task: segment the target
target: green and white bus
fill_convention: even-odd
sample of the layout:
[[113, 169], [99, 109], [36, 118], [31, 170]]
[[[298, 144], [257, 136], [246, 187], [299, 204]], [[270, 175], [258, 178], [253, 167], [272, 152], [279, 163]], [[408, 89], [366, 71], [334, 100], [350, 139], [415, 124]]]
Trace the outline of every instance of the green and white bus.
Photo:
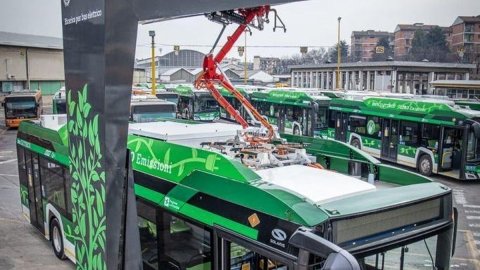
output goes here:
[[[228, 90], [221, 86], [219, 86], [218, 89], [220, 93], [234, 108], [238, 110], [243, 117], [250, 120], [248, 115], [244, 108], [241, 104]], [[245, 98], [250, 99], [250, 95], [254, 92], [264, 91], [268, 88], [262, 86], [244, 85], [235, 85], [235, 87]], [[235, 118], [228, 113], [223, 107], [220, 107], [220, 117], [226, 120], [235, 121]]]
[[424, 175], [429, 175], [433, 173], [440, 174], [459, 179], [466, 180], [480, 179], [480, 112], [454, 105], [452, 101], [439, 99], [408, 98], [404, 99], [380, 97], [365, 97], [354, 99], [332, 99], [330, 104], [329, 127], [328, 137], [351, 144], [376, 157], [396, 163], [415, 168]]
[[249, 96], [251, 102], [258, 111], [267, 118], [270, 123], [277, 126], [279, 132], [289, 134], [311, 136], [319, 136], [323, 130], [327, 130], [327, 114], [330, 98], [317, 91], [302, 91], [290, 88], [274, 88], [264, 91], [252, 92]]
[[205, 89], [196, 89], [193, 85], [184, 84], [180, 85], [167, 85], [166, 87], [167, 91], [170, 91], [178, 94], [177, 114], [179, 118], [201, 121], [212, 121], [220, 119], [220, 111], [219, 106], [217, 102], [213, 97], [209, 91]]
[[[306, 154], [298, 144], [283, 144], [282, 153], [263, 151], [257, 147], [251, 148], [236, 140], [241, 126], [217, 123], [188, 124], [172, 122], [131, 123], [128, 140], [137, 205], [138, 223], [144, 269], [216, 269], [255, 270], [278, 269], [288, 270], [327, 269], [449, 269], [455, 238], [456, 211], [452, 206], [452, 192], [448, 187], [402, 170], [393, 169], [392, 175], [408, 173], [409, 177], [402, 177], [403, 184], [382, 181], [368, 182], [327, 170], [300, 165], [315, 156]], [[22, 122], [18, 132], [17, 147], [21, 201], [24, 216], [51, 242], [55, 253], [60, 259], [68, 258], [75, 262], [72, 215], [76, 206], [70, 191], [75, 184], [69, 174], [68, 137], [66, 126], [52, 116], [47, 118], [53, 123]], [[344, 144], [333, 140], [325, 140], [329, 145]], [[313, 146], [315, 138], [299, 137], [307, 139]], [[332, 260], [339, 264], [332, 268]]]
[[53, 95], [52, 100], [52, 110], [53, 114], [66, 114], [66, 94], [65, 87], [63, 87]]
[[158, 99], [157, 97], [153, 96], [143, 95], [145, 96], [132, 96], [130, 107], [130, 121], [137, 123], [146, 122], [150, 122], [168, 119], [176, 119], [176, 104], [165, 100]]

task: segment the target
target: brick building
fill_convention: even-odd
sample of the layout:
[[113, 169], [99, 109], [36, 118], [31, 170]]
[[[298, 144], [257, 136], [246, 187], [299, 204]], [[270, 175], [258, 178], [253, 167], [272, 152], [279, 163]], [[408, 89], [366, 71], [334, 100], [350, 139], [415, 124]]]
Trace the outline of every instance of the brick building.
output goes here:
[[461, 16], [457, 17], [451, 27], [451, 34], [452, 38], [451, 43], [451, 48], [452, 52], [457, 53], [461, 57], [464, 61], [472, 63], [476, 63], [480, 62], [480, 15], [476, 16]]
[[369, 30], [365, 31], [353, 31], [351, 37], [351, 57], [354, 62], [359, 61], [365, 62], [372, 60], [377, 43], [383, 38], [388, 39], [389, 43], [393, 41], [394, 34], [384, 31], [380, 31]]
[[[395, 28], [394, 35], [394, 55], [396, 60], [404, 60], [412, 46], [412, 42], [414, 37], [415, 32], [418, 30], [422, 30], [428, 32], [439, 25], [426, 25], [422, 23], [416, 23], [414, 24], [400, 24]], [[447, 43], [450, 44], [451, 40], [451, 31], [450, 27], [440, 27], [444, 32], [446, 36]]]

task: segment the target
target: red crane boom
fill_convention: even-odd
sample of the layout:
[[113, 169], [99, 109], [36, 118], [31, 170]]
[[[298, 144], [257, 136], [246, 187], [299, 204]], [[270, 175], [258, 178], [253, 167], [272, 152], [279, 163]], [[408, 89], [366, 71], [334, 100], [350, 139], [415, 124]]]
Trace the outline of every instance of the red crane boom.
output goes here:
[[228, 78], [221, 71], [219, 64], [232, 48], [235, 43], [251, 22], [256, 18], [260, 21], [264, 20], [263, 17], [268, 15], [270, 9], [270, 5], [246, 9], [241, 9], [237, 12], [243, 17], [243, 22], [241, 22], [233, 34], [227, 38], [227, 42], [223, 46], [217, 55], [214, 57], [212, 53], [206, 55], [203, 64], [203, 72], [197, 79], [194, 84], [196, 88], [205, 88], [209, 90], [217, 101], [229, 114], [233, 116], [238, 123], [245, 129], [249, 127], [248, 123], [240, 114], [220, 93], [216, 88], [215, 83], [222, 85], [226, 89], [248, 110], [249, 110], [256, 120], [260, 122], [268, 131], [268, 133], [266, 137], [247, 136], [247, 140], [254, 142], [262, 142], [271, 141], [275, 134], [273, 127], [270, 124], [252, 105], [231, 83]]

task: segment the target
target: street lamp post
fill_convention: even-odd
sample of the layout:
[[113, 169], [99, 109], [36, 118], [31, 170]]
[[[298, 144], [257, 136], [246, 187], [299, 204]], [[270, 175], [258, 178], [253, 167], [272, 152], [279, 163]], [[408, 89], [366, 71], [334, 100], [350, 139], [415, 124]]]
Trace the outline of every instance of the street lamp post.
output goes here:
[[152, 95], [156, 96], [156, 75], [155, 69], [156, 65], [155, 56], [155, 42], [154, 44], [155, 31], [151, 30], [153, 31], [149, 31], [149, 37], [150, 35], [152, 39], [151, 48], [151, 55], [152, 53], [151, 60], [152, 58], [151, 65], [151, 81], [152, 85], [151, 92]]
[[248, 70], [247, 57], [247, 30], [248, 32], [247, 28], [244, 32], [245, 36], [244, 57], [244, 83], [246, 86], [248, 78], [247, 79], [248, 75], [247, 68]]
[[339, 90], [341, 89], [340, 82], [340, 69], [341, 57], [340, 38], [340, 27], [341, 17], [338, 17], [338, 32], [337, 37], [338, 35], [337, 48], [337, 71], [336, 82], [336, 86], [337, 90]]

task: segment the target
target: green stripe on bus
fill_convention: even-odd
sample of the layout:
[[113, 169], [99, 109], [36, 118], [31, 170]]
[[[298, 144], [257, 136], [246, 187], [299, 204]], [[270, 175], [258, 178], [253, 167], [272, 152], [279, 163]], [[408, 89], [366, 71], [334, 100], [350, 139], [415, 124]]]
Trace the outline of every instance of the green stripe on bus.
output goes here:
[[137, 184], [134, 184], [134, 188], [135, 192], [136, 195], [141, 197], [145, 199], [160, 205], [163, 200], [165, 196], [164, 194], [157, 192]]
[[179, 212], [184, 215], [192, 218], [210, 226], [219, 225], [225, 228], [229, 229], [252, 239], [256, 240], [258, 237], [258, 232], [257, 230], [236, 222], [224, 217], [215, 214], [189, 204], [185, 204]]
[[63, 165], [68, 166], [69, 164], [69, 160], [68, 156], [60, 154], [44, 148], [33, 143], [20, 139], [17, 138], [17, 144], [18, 144], [32, 151], [57, 161]]
[[[192, 219], [207, 225], [212, 226], [216, 224], [236, 232], [252, 239], [257, 239], [258, 235], [258, 231], [254, 229], [236, 222], [224, 217], [220, 216], [187, 203], [184, 203], [181, 208], [178, 212], [179, 213]], [[137, 184], [135, 184], [135, 191], [136, 195], [152, 202], [165, 209], [163, 202], [165, 195], [161, 193], [154, 191]]]

